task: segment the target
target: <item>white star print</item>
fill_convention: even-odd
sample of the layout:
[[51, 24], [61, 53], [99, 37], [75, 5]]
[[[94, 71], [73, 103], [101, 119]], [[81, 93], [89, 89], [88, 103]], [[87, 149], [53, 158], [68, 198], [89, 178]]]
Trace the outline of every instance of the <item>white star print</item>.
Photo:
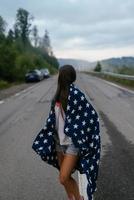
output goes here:
[[82, 168], [84, 167], [84, 164], [81, 164]]
[[88, 114], [86, 111], [84, 114], [85, 118]]
[[52, 121], [50, 120], [52, 119], [48, 118], [48, 122]]
[[78, 140], [78, 143], [81, 144], [83, 142], [80, 140]]
[[87, 128], [87, 132], [90, 132], [91, 129], [89, 128]]
[[51, 134], [52, 136], [52, 132], [48, 132], [49, 137]]
[[81, 110], [82, 108], [81, 104], [78, 108], [78, 110]]
[[79, 92], [76, 90], [75, 89], [74, 94], [77, 94]]
[[68, 122], [71, 123], [71, 119], [68, 119]]
[[74, 133], [75, 136], [78, 136], [76, 135], [78, 134]]
[[79, 119], [81, 117], [78, 115], [77, 114], [76, 119]]
[[74, 126], [74, 129], [77, 129], [78, 127], [78, 125], [76, 123]]
[[68, 104], [67, 109], [68, 110], [70, 110], [70, 106]]
[[90, 122], [92, 125], [94, 121], [93, 120], [92, 118], [90, 121]]
[[51, 146], [48, 147], [49, 151], [51, 151]]
[[75, 111], [76, 110], [72, 110], [71, 114], [72, 112], [72, 115]]
[[77, 105], [77, 100], [76, 99], [73, 101], [75, 105], [76, 103]]
[[96, 158], [94, 154], [93, 159], [97, 159]]
[[96, 134], [95, 139], [98, 140], [99, 138], [98, 134], [97, 136]]
[[91, 172], [94, 168], [94, 167], [92, 164], [90, 168], [91, 170]]
[[81, 96], [81, 100], [84, 100], [84, 96]]
[[69, 128], [67, 126], [65, 130], [66, 130], [67, 133], [69, 130]]
[[93, 143], [92, 144], [91, 142], [90, 147], [93, 147]]
[[93, 116], [95, 113], [95, 111], [93, 109], [92, 112]]
[[43, 148], [44, 147], [39, 147], [39, 150], [42, 150]]
[[40, 138], [43, 137], [43, 134], [40, 134], [39, 136]]
[[86, 107], [89, 107], [89, 103], [86, 103]]
[[35, 141], [35, 145], [40, 143], [39, 142], [39, 141]]
[[82, 122], [83, 126], [87, 123], [85, 121]]
[[99, 164], [99, 160], [97, 160], [96, 164], [97, 162], [97, 166]]
[[84, 132], [85, 131], [81, 130], [81, 133], [84, 134]]
[[42, 142], [47, 143], [48, 140], [46, 139]]

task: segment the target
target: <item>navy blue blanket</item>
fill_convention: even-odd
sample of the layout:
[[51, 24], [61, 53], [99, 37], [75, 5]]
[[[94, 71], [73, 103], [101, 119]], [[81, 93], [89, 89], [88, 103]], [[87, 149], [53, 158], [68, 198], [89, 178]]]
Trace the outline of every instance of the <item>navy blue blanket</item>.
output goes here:
[[[74, 83], [70, 84], [68, 99], [66, 115], [65, 120], [64, 133], [71, 138], [75, 146], [79, 148], [79, 152], [80, 152], [78, 161], [76, 166], [72, 173], [74, 173], [76, 169], [81, 173], [79, 174], [85, 174], [88, 182], [87, 187], [87, 195], [90, 200], [91, 195], [97, 190], [96, 182], [98, 175], [101, 147], [100, 132], [100, 128], [99, 117], [91, 102], [88, 101], [85, 95]], [[51, 108], [43, 128], [41, 128], [33, 142], [32, 149], [40, 156], [42, 160], [60, 170], [59, 163], [58, 165], [58, 160], [55, 148], [56, 143], [54, 138], [54, 134], [56, 134], [55, 127], [55, 123], [56, 121], [54, 107], [51, 103]]]

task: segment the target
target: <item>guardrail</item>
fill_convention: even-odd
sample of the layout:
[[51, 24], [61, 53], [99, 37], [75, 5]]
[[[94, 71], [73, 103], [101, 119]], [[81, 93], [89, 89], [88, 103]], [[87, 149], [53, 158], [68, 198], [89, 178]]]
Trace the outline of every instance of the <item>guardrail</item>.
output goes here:
[[109, 72], [97, 72], [91, 71], [91, 73], [98, 74], [106, 75], [110, 75], [116, 77], [129, 80], [134, 80], [134, 76], [130, 75], [120, 74]]

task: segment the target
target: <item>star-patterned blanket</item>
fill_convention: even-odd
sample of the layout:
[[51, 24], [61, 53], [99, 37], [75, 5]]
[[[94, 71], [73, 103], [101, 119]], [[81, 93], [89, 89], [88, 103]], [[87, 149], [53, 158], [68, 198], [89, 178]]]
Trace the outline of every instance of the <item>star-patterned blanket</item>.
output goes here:
[[[65, 118], [64, 133], [71, 138], [75, 146], [79, 148], [79, 158], [76, 166], [72, 173], [74, 173], [76, 169], [81, 173], [79, 174], [85, 174], [88, 182], [87, 187], [87, 192], [88, 200], [91, 200], [91, 195], [97, 190], [96, 183], [98, 175], [99, 164], [100, 158], [101, 149], [100, 130], [99, 116], [91, 103], [87, 100], [86, 96], [83, 91], [78, 88], [74, 83], [71, 83], [69, 89], [69, 90], [66, 115]], [[40, 156], [42, 160], [60, 170], [60, 169], [56, 152], [55, 147], [56, 142], [55, 141], [54, 136], [56, 133], [55, 126], [56, 120], [54, 106], [52, 102], [51, 107], [47, 118], [44, 127], [41, 128], [33, 142], [32, 149]]]

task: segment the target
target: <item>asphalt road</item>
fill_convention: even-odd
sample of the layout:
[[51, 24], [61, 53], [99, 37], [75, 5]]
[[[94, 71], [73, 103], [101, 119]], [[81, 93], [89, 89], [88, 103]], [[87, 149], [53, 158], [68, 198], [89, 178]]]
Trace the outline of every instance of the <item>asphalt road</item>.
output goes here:
[[[67, 197], [63, 187], [58, 180], [58, 171], [49, 165], [43, 162], [38, 155], [35, 154], [31, 148], [33, 140], [44, 123], [49, 111], [51, 99], [55, 91], [57, 82], [57, 76], [55, 76], [29, 87], [25, 90], [4, 100], [0, 105], [0, 200], [55, 200], [65, 200]], [[95, 200], [134, 200], [134, 93], [117, 88], [100, 79], [84, 74], [78, 74], [76, 83], [86, 94], [100, 115], [101, 123], [102, 152], [98, 183], [98, 189], [95, 195]], [[74, 176], [78, 182], [77, 172]]]
[[98, 189], [94, 196], [96, 200], [134, 200], [134, 92], [132, 92], [113, 86], [113, 84], [109, 84], [105, 81], [96, 77], [92, 77], [88, 75], [81, 75], [80, 78], [81, 88], [83, 88], [90, 99], [92, 104], [96, 107], [101, 119], [101, 129], [102, 151], [101, 160], [98, 181], [97, 183]]

